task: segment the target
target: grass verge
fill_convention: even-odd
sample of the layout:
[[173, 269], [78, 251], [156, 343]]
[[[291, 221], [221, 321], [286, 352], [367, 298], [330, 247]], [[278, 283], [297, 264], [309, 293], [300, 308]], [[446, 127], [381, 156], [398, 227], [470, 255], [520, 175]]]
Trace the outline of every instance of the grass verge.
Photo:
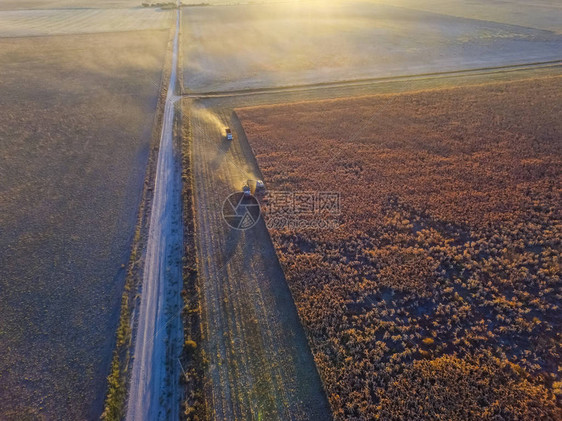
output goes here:
[[206, 419], [205, 402], [203, 394], [203, 352], [199, 346], [201, 338], [201, 312], [199, 303], [198, 268], [195, 246], [195, 236], [193, 182], [191, 165], [192, 159], [191, 149], [192, 139], [191, 129], [188, 123], [189, 108], [187, 104], [182, 103], [181, 111], [182, 115], [180, 126], [181, 140], [182, 186], [182, 203], [184, 238], [183, 279], [183, 288], [182, 292], [183, 304], [182, 317], [184, 332], [184, 345], [182, 354], [180, 358], [183, 372], [180, 381], [184, 386], [185, 392], [182, 404], [182, 410], [181, 414], [182, 420], [197, 421]]

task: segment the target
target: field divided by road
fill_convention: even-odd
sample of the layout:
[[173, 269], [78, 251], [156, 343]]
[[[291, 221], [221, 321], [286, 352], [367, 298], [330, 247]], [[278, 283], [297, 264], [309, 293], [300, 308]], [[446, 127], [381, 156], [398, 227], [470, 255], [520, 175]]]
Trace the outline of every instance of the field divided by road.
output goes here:
[[[123, 284], [145, 172], [166, 47], [175, 12], [141, 8], [130, 0], [103, 0], [93, 5], [83, 0], [0, 0], [0, 250], [0, 419], [26, 418], [69, 419], [97, 418], [101, 412]], [[271, 239], [262, 220], [252, 231], [231, 231], [221, 218], [221, 205], [230, 192], [239, 191], [246, 180], [262, 177], [243, 129], [262, 111], [242, 111], [244, 128], [232, 110], [236, 108], [399, 90], [403, 91], [504, 78], [505, 72], [319, 87], [314, 89], [266, 91], [275, 87], [397, 75], [509, 65], [560, 59], [561, 34], [552, 28], [552, 18], [559, 15], [559, 8], [545, 7], [551, 0], [540, 0], [539, 21], [521, 24], [522, 15], [512, 14], [503, 21], [485, 18], [485, 13], [440, 13], [437, 0], [425, 10], [364, 2], [303, 2], [184, 8], [182, 25], [183, 83], [187, 93], [219, 93], [219, 98], [183, 98], [193, 139], [193, 163], [203, 342], [198, 345], [204, 352], [208, 417], [214, 419], [329, 420], [330, 410], [306, 336]], [[280, 252], [316, 357], [337, 415], [370, 412], [373, 402], [344, 409], [334, 394], [345, 396], [352, 373], [334, 387], [334, 371], [326, 375], [328, 364], [318, 349], [318, 341], [307, 314], [302, 313], [303, 291], [298, 291], [286, 257]], [[393, 390], [377, 391], [392, 412], [392, 396], [409, 387], [409, 376], [448, 365], [463, 371], [466, 365], [440, 358], [435, 365], [410, 367]], [[179, 221], [174, 220], [177, 230], [167, 228], [159, 244], [171, 260], [179, 260]], [[158, 276], [179, 275], [179, 262], [159, 265]], [[166, 176], [175, 177], [174, 157], [164, 155]], [[543, 364], [542, 356], [517, 364], [532, 373], [532, 363]], [[235, 141], [228, 144], [222, 135], [227, 125], [234, 129]], [[351, 160], [343, 173], [359, 172], [356, 160]], [[524, 167], [535, 175], [537, 162], [531, 159]], [[375, 393], [371, 382], [360, 393]], [[262, 164], [267, 183], [272, 171]], [[349, 303], [354, 312], [364, 304]], [[147, 356], [147, 365], [160, 363]], [[537, 74], [553, 69], [532, 69]], [[257, 128], [247, 130], [254, 139]], [[297, 127], [305, 133], [310, 124]], [[169, 210], [178, 219], [178, 208]]]

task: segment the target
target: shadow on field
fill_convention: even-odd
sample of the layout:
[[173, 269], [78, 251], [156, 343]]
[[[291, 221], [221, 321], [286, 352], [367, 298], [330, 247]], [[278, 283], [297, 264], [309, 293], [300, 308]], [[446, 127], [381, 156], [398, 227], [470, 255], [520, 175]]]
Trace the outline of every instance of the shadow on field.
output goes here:
[[242, 231], [231, 229], [227, 233], [226, 239], [225, 258], [226, 262], [230, 262], [237, 250], [239, 245], [242, 234]]
[[211, 163], [211, 165], [212, 169], [217, 170], [220, 166], [224, 160], [226, 155], [230, 149], [232, 142], [232, 141], [227, 140], [223, 137], [221, 143], [220, 147], [217, 150], [217, 152]]

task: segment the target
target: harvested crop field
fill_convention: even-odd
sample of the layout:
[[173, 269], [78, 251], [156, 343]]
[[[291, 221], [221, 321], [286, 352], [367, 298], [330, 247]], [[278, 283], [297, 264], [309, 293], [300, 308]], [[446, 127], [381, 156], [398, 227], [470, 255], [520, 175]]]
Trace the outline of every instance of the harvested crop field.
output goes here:
[[[562, 331], [560, 261], [562, 231], [561, 198], [562, 165], [561, 76], [541, 79], [451, 89], [239, 109], [238, 114], [271, 195], [265, 211], [267, 223], [337, 419], [495, 419], [560, 420], [560, 343]], [[279, 223], [275, 192], [332, 192], [341, 194], [339, 228], [307, 229]], [[284, 218], [316, 219], [325, 215], [297, 213], [306, 203], [284, 197]]]
[[22, 10], [0, 11], [0, 37], [18, 37], [77, 34], [112, 32], [122, 32], [138, 30], [148, 30], [169, 29], [172, 23], [173, 15], [170, 10], [150, 9], [72, 9]]
[[98, 0], [94, 1], [88, 0], [0, 0], [0, 10], [18, 10], [45, 9], [80, 8], [101, 8], [105, 9], [110, 8], [119, 8], [138, 7], [141, 3], [137, 0]]
[[[242, 129], [230, 110], [209, 109], [203, 101], [192, 105], [189, 117], [189, 125], [193, 142], [193, 174], [198, 282], [198, 292], [200, 301], [202, 365], [204, 373], [205, 420], [280, 420], [313, 421], [330, 419], [329, 406], [289, 290], [265, 225], [260, 220], [254, 229], [243, 231], [233, 229], [226, 225], [221, 210], [224, 201], [234, 191], [239, 191], [248, 178], [257, 178], [255, 162], [244, 138]], [[224, 137], [224, 129], [227, 125], [233, 129], [234, 141], [227, 141]]]
[[97, 419], [101, 413], [118, 319], [123, 283], [143, 185], [169, 32], [168, 30], [23, 39], [17, 38], [0, 39], [0, 250], [0, 419]]
[[500, 1], [478, 0], [425, 0], [421, 2], [417, 0], [372, 0], [379, 3], [391, 4], [395, 6], [417, 9], [442, 14], [473, 19], [483, 19], [507, 24], [546, 30], [562, 33], [562, 28], [560, 24], [560, 17], [562, 13], [562, 4], [557, 0], [508, 0]]
[[[367, 1], [341, 1], [321, 2], [309, 1], [273, 4], [258, 4], [185, 8], [183, 15], [184, 87], [194, 92], [217, 91], [283, 86], [389, 76], [394, 76], [535, 62], [561, 59], [562, 34], [530, 25], [524, 26], [498, 22], [486, 18], [485, 13], [470, 14], [473, 2], [457, 5], [458, 15], [441, 14], [436, 6], [432, 11], [418, 10], [410, 3], [407, 8]], [[562, 9], [554, 7], [544, 16], [561, 18]]]

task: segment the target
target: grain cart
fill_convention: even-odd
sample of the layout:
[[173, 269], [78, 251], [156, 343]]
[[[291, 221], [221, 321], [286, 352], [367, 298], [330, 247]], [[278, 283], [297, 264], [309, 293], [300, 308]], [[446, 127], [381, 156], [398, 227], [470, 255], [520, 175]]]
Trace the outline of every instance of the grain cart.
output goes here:
[[264, 196], [266, 192], [265, 185], [263, 181], [261, 180], [247, 180], [247, 181], [243, 188], [243, 191], [249, 195], [257, 195]]

